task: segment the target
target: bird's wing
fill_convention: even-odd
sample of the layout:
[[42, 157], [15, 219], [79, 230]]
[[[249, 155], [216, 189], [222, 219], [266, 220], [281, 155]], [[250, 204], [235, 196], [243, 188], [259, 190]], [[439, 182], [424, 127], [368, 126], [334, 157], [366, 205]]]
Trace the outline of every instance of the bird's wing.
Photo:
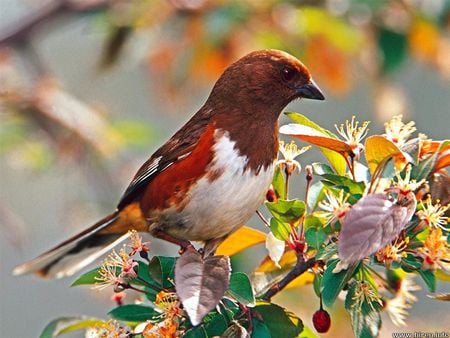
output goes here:
[[138, 171], [124, 193], [118, 205], [118, 209], [120, 210], [138, 197], [144, 191], [147, 186], [155, 177], [178, 161], [188, 156], [196, 146], [208, 124], [209, 118], [209, 114], [205, 112], [201, 114], [198, 113], [189, 121], [168, 141], [155, 152], [142, 166]]

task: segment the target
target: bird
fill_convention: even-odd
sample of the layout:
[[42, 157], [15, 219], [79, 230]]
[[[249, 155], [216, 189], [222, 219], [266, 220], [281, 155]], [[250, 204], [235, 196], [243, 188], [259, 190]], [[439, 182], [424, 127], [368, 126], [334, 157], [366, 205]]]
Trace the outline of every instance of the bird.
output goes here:
[[272, 181], [278, 155], [278, 118], [287, 104], [296, 99], [324, 100], [324, 95], [303, 63], [287, 52], [273, 49], [252, 51], [227, 67], [217, 81], [204, 104], [186, 123], [141, 166], [122, 196], [115, 211], [85, 230], [32, 260], [16, 267], [12, 273], [16, 275], [33, 273], [41, 277], [58, 278], [72, 275], [104, 254], [129, 236], [129, 230], [133, 229], [139, 232], [148, 232], [154, 237], [179, 245], [182, 251], [191, 246], [191, 241], [204, 242], [203, 255], [212, 255], [222, 242], [251, 218], [263, 201]]

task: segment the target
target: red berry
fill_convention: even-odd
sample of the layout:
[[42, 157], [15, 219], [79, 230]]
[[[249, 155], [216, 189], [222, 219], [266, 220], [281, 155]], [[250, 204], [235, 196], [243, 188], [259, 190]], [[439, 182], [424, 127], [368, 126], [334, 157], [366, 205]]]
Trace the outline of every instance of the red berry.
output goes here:
[[331, 320], [330, 316], [326, 310], [320, 309], [314, 313], [312, 320], [313, 320], [313, 324], [318, 333], [324, 333], [328, 331], [331, 325]]
[[266, 200], [269, 202], [275, 202], [277, 201], [277, 197], [275, 191], [273, 189], [269, 189], [266, 194]]

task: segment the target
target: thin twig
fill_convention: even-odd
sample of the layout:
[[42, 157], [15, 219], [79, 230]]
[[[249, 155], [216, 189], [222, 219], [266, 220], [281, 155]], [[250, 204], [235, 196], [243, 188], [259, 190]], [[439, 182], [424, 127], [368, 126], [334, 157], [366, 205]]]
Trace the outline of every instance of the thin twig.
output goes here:
[[270, 224], [265, 218], [259, 210], [257, 210], [256, 213], [266, 226], [270, 228]]
[[262, 297], [263, 300], [270, 301], [272, 297], [282, 290], [292, 281], [296, 278], [301, 275], [309, 269], [313, 267], [316, 261], [315, 258], [311, 258], [305, 261], [302, 252], [297, 255], [297, 261], [295, 265], [291, 271], [279, 282], [273, 285]]

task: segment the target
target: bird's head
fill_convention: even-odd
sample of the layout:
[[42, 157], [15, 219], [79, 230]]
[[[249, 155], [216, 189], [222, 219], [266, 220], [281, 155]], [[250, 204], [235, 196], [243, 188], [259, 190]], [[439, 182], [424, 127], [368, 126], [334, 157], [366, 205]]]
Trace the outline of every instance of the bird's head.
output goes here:
[[228, 67], [216, 83], [210, 96], [214, 101], [218, 99], [232, 104], [250, 113], [263, 112], [271, 112], [278, 117], [284, 107], [294, 99], [301, 98], [324, 100], [324, 96], [319, 88], [313, 81], [310, 73], [304, 64], [288, 53], [277, 50], [262, 50], [253, 52], [243, 57]]

